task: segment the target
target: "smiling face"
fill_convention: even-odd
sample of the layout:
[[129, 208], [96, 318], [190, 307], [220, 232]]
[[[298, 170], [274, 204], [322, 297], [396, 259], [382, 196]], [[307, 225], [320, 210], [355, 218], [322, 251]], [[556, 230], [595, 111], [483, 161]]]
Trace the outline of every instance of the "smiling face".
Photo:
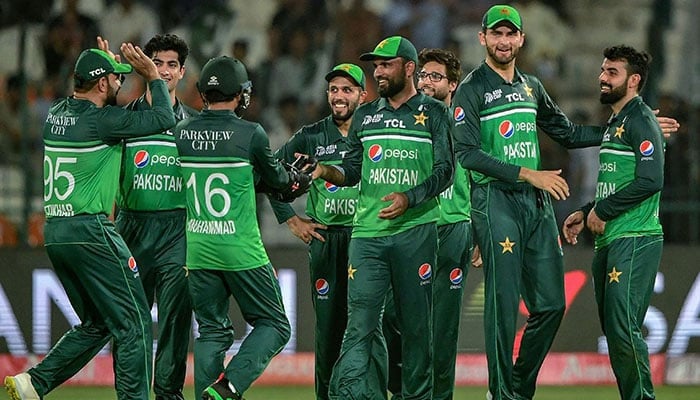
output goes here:
[[426, 95], [450, 104], [451, 94], [456, 88], [458, 82], [449, 81], [447, 74], [447, 67], [443, 64], [433, 61], [428, 61], [422, 68], [418, 76], [418, 81], [417, 85], [418, 89]]
[[156, 51], [151, 58], [154, 62], [158, 70], [160, 76], [167, 84], [169, 92], [174, 92], [179, 82], [183, 78], [185, 71], [185, 67], [180, 65], [177, 52], [173, 50]]
[[333, 119], [339, 122], [343, 122], [349, 120], [358, 106], [364, 99], [366, 92], [353, 81], [347, 77], [343, 76], [336, 76], [329, 81], [327, 90], [328, 98], [328, 102], [331, 109]]
[[623, 60], [613, 61], [605, 58], [601, 67], [601, 72], [599, 76], [600, 94], [600, 102], [603, 104], [615, 104], [628, 95], [629, 91], [630, 81], [636, 74], [628, 76], [626, 68], [626, 62]]
[[478, 33], [481, 45], [485, 47], [487, 51], [487, 60], [497, 66], [504, 67], [514, 62], [522, 45], [523, 47], [525, 35], [514, 27], [509, 24], [503, 24], [487, 30]]
[[391, 98], [400, 93], [407, 86], [406, 69], [406, 65], [403, 59], [399, 57], [391, 59], [378, 59], [373, 61], [374, 69], [373, 75], [378, 84], [378, 91], [381, 97]]

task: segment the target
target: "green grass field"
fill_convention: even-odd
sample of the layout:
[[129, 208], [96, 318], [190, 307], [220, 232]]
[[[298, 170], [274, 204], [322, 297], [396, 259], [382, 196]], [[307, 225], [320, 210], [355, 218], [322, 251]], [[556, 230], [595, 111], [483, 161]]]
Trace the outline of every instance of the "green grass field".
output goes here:
[[[619, 399], [616, 388], [612, 386], [540, 386], [535, 397], [538, 400], [610, 400]], [[261, 386], [252, 388], [244, 394], [247, 400], [313, 400], [313, 388], [309, 386]], [[45, 397], [46, 400], [112, 400], [116, 398], [114, 389], [104, 387], [67, 387], [60, 387]], [[662, 386], [656, 388], [657, 399], [665, 400], [700, 400], [700, 386]], [[454, 398], [481, 400], [485, 399], [486, 387], [458, 387]], [[193, 397], [192, 388], [187, 387], [185, 392], [187, 400], [197, 400]], [[8, 399], [7, 394], [3, 388], [0, 399]]]

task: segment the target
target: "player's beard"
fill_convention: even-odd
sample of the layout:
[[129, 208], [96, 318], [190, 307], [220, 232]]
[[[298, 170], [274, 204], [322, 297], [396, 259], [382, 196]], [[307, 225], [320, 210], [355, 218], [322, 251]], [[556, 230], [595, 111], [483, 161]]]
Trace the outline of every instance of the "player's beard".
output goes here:
[[627, 95], [627, 78], [624, 83], [617, 87], [611, 87], [610, 92], [600, 92], [600, 100], [601, 104], [614, 104]]
[[332, 118], [336, 121], [340, 122], [344, 122], [350, 119], [354, 113], [354, 112], [357, 107], [357, 103], [348, 101], [344, 102], [339, 101], [335, 104], [343, 104], [346, 106], [344, 109], [338, 110], [331, 106], [332, 114]]
[[390, 77], [387, 78], [387, 86], [378, 86], [378, 91], [380, 96], [386, 98], [391, 98], [399, 93], [405, 88], [406, 84], [406, 76], [402, 75], [396, 78]]
[[496, 63], [500, 65], [506, 65], [512, 62], [516, 58], [519, 51], [519, 47], [511, 46], [511, 52], [509, 56], [499, 57], [496, 52], [496, 47], [492, 48], [487, 46], [487, 52], [490, 58]]
[[117, 96], [118, 90], [114, 90], [112, 86], [109, 86], [108, 93], [107, 91], [106, 105], [116, 106], [117, 104]]
[[444, 102], [449, 94], [449, 89], [442, 90], [442, 88], [433, 87], [429, 88], [424, 87], [420, 91], [424, 93], [426, 95], [434, 98], [439, 101]]

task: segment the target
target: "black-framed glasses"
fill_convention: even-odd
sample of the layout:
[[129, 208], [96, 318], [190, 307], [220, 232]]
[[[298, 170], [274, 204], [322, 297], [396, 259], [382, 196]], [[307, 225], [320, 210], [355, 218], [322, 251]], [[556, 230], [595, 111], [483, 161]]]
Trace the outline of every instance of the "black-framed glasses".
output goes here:
[[429, 73], [422, 71], [417, 74], [418, 79], [420, 80], [424, 80], [428, 78], [431, 82], [439, 82], [443, 79], [447, 78], [448, 77], [437, 72], [431, 72]]

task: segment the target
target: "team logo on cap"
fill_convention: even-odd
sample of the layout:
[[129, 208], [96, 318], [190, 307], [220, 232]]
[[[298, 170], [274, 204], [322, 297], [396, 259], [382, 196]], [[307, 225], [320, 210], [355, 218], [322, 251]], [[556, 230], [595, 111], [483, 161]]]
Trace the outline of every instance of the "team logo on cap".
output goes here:
[[640, 153], [644, 156], [649, 156], [653, 154], [654, 152], [654, 146], [652, 142], [648, 140], [644, 140], [640, 145], [639, 147]]
[[148, 163], [150, 158], [149, 153], [145, 150], [140, 150], [138, 151], [137, 151], [134, 157], [134, 164], [137, 168], [141, 168], [145, 167]]
[[509, 120], [505, 120], [500, 123], [499, 128], [499, 132], [502, 137], [508, 139], [513, 135], [515, 131], [515, 127], [513, 123]]
[[463, 278], [463, 273], [461, 269], [459, 268], [455, 268], [453, 269], [452, 269], [449, 276], [450, 282], [454, 285], [458, 285], [462, 282]]
[[463, 108], [458, 106], [458, 107], [455, 108], [453, 114], [454, 120], [458, 122], [463, 120], [465, 117], [465, 112]]
[[383, 150], [382, 146], [378, 144], [375, 144], [370, 146], [368, 151], [368, 155], [371, 161], [376, 162], [374, 163], [381, 161], [383, 157]]
[[320, 295], [327, 295], [330, 289], [329, 284], [325, 279], [321, 278], [316, 280], [315, 285], [316, 292]]
[[328, 192], [333, 193], [334, 193], [339, 190], [339, 187], [327, 181], [325, 183], [325, 187]]
[[129, 269], [133, 272], [138, 272], [138, 267], [135, 259], [132, 255], [128, 260], [128, 265]]
[[419, 268], [418, 273], [421, 280], [425, 281], [431, 278], [432, 274], [432, 268], [430, 264], [428, 263], [423, 263]]

